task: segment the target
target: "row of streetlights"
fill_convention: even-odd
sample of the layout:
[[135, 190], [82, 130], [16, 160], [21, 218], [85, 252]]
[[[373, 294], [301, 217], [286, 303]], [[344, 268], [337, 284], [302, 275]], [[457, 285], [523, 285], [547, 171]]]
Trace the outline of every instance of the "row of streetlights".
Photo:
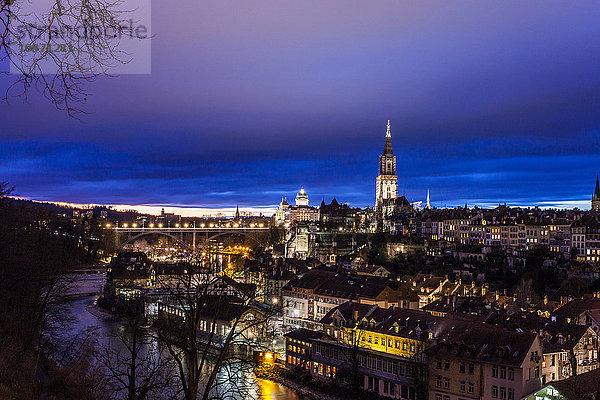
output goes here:
[[[207, 226], [210, 228], [218, 227], [216, 228], [233, 228], [244, 227], [240, 224], [227, 224], [224, 226], [220, 225], [216, 225], [213, 223], [211, 223]], [[181, 223], [176, 223], [173, 228], [196, 228], [195, 222], [191, 223], [191, 227], [189, 223], [179, 224]], [[121, 224], [121, 228], [138, 228], [140, 224], [136, 223], [130, 224], [126, 223]], [[154, 223], [150, 223], [147, 228], [155, 228], [153, 227], [163, 228], [165, 224], [161, 223], [155, 224]], [[261, 223], [257, 224], [252, 223], [248, 225], [251, 228], [263, 228], [265, 224]], [[112, 226], [109, 222], [104, 226], [107, 228], [111, 228]], [[198, 226], [202, 228], [208, 227], [203, 223]], [[145, 229], [145, 221], [143, 221], [141, 228]], [[172, 228], [169, 221], [167, 228], [170, 229]], [[119, 223], [117, 222], [115, 227], [119, 229]]]

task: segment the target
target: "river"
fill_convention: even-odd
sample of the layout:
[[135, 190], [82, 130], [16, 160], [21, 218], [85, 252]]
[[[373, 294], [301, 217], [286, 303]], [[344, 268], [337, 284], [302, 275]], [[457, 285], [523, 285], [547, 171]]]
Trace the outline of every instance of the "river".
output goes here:
[[[106, 321], [95, 316], [85, 308], [93, 305], [98, 297], [97, 293], [101, 291], [104, 283], [104, 275], [95, 273], [88, 274], [82, 273], [74, 276], [75, 285], [71, 294], [75, 294], [79, 295], [71, 302], [71, 308], [75, 321], [72, 327], [73, 332], [93, 328], [98, 329], [99, 337], [109, 341], [108, 335], [116, 330], [121, 328], [121, 324], [117, 321]], [[308, 398], [302, 396], [280, 384], [265, 380], [257, 379], [252, 375], [246, 379], [252, 387], [248, 388], [250, 393], [254, 393], [254, 397], [259, 399], [282, 400], [308, 400]]]

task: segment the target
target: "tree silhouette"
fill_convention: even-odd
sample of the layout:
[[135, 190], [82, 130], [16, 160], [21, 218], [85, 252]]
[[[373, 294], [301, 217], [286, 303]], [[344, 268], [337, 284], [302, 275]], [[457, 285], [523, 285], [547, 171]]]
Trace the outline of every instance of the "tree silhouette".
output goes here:
[[131, 11], [122, 0], [56, 0], [53, 4], [48, 2], [48, 8], [31, 12], [29, 5], [38, 3], [24, 0], [0, 0], [0, 61], [7, 61], [12, 71], [2, 73], [13, 78], [4, 95], [5, 102], [17, 98], [27, 102], [31, 89], [39, 92], [60, 110], [64, 110], [72, 117], [79, 117], [84, 111], [83, 107], [87, 99], [84, 84], [92, 81], [101, 76], [109, 75], [112, 67], [130, 62], [130, 56], [123, 51], [119, 50], [118, 39], [138, 37], [133, 27], [126, 19]]

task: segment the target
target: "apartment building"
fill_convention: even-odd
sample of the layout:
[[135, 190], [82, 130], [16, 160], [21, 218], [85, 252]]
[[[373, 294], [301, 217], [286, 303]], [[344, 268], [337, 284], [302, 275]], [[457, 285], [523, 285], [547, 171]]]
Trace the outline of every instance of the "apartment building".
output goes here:
[[542, 352], [538, 335], [528, 332], [516, 332], [481, 325], [452, 330], [441, 336], [439, 343], [428, 348], [426, 352], [429, 356], [429, 399], [438, 400], [494, 399], [505, 400], [517, 400], [541, 388], [541, 372]]
[[576, 221], [571, 226], [571, 246], [577, 250], [577, 259], [581, 261], [596, 262], [600, 262], [600, 223], [594, 215], [588, 214]]

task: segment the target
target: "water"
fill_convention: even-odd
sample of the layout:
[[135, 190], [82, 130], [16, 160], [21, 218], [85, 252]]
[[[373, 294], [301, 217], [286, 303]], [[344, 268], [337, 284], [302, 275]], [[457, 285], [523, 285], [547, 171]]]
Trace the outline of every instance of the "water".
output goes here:
[[[94, 293], [101, 292], [104, 282], [104, 276], [101, 274], [79, 274], [75, 276], [75, 285], [72, 294], [80, 294], [71, 303], [72, 312], [75, 319], [72, 330], [75, 331], [84, 330], [90, 328], [97, 329], [99, 340], [112, 340], [107, 336], [122, 328], [119, 321], [107, 321], [97, 318], [85, 308], [93, 306], [98, 296]], [[280, 384], [256, 378], [252, 375], [247, 377], [247, 381], [253, 386], [248, 389], [257, 399], [272, 400], [308, 400], [306, 397], [302, 396]]]

